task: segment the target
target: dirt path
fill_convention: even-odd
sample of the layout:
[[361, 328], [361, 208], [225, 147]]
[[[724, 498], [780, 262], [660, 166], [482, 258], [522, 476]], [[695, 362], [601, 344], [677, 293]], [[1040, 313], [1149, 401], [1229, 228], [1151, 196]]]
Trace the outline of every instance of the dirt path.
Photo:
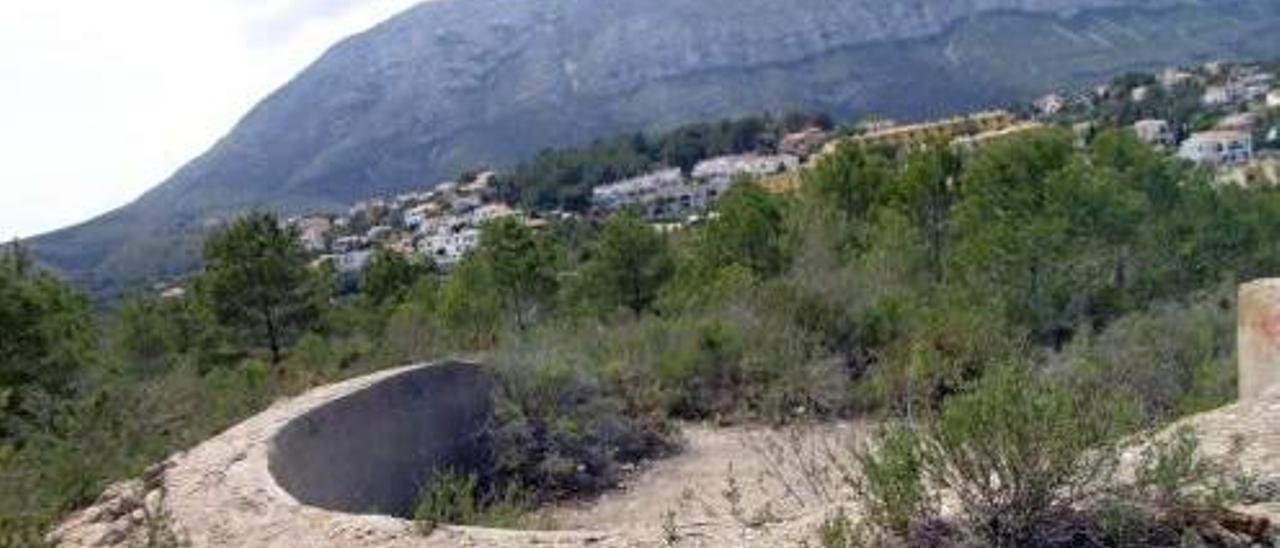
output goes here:
[[839, 458], [850, 440], [866, 431], [863, 424], [848, 423], [818, 427], [804, 427], [776, 430], [757, 427], [714, 428], [690, 424], [683, 429], [685, 448], [679, 456], [657, 462], [628, 481], [623, 488], [592, 501], [552, 509], [546, 513], [559, 528], [575, 530], [614, 530], [639, 543], [660, 545], [669, 536], [679, 537], [681, 546], [795, 545], [812, 535], [824, 518], [841, 506], [850, 504], [848, 494], [842, 487], [839, 468], [832, 465], [832, 457]]

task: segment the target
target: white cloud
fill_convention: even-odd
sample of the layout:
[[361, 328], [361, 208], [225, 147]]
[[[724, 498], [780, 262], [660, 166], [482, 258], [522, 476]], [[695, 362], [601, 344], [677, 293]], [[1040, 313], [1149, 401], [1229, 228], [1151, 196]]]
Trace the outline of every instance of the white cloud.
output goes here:
[[5, 125], [0, 140], [0, 237], [29, 236], [84, 220], [125, 203], [159, 182], [222, 136], [254, 103], [282, 84], [340, 38], [362, 30], [418, 2], [412, 0], [130, 0], [16, 0], [0, 14], [0, 115]]

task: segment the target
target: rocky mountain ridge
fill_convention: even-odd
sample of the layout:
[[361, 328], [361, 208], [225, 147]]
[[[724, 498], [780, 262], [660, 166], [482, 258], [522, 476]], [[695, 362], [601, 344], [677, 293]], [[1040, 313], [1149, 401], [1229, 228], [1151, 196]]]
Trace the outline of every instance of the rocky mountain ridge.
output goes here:
[[199, 238], [209, 226], [251, 206], [295, 211], [339, 207], [359, 197], [430, 185], [471, 167], [503, 167], [545, 148], [570, 145], [623, 132], [652, 131], [700, 120], [794, 109], [824, 111], [846, 118], [874, 112], [910, 118], [990, 105], [1132, 69], [1223, 57], [1261, 57], [1280, 48], [1280, 6], [1266, 0], [801, 0], [657, 0], [439, 0], [427, 2], [334, 47], [302, 74], [254, 108], [226, 138], [136, 202], [79, 226], [36, 238], [32, 246], [43, 261], [97, 292], [113, 292], [142, 281], [181, 274], [197, 265]]

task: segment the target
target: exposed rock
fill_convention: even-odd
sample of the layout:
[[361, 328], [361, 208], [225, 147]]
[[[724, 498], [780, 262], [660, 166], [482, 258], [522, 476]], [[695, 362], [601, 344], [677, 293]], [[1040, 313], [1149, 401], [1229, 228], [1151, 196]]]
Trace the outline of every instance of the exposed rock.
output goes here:
[[157, 488], [148, 493], [144, 500], [144, 510], [148, 516], [159, 516], [162, 512], [163, 494], [162, 490]]
[[199, 246], [188, 245], [210, 224], [251, 206], [266, 205], [293, 210], [342, 206], [361, 198], [443, 180], [466, 168], [506, 166], [548, 147], [571, 145], [626, 132], [656, 130], [701, 120], [790, 109], [824, 110], [840, 117], [875, 113], [910, 118], [985, 107], [1132, 70], [1217, 58], [1265, 58], [1280, 49], [1280, 3], [1268, 0], [594, 0], [434, 0], [335, 46], [311, 67], [253, 109], [227, 137], [135, 203], [77, 227], [36, 239], [31, 246], [41, 259], [101, 291], [145, 276], [181, 273], [195, 265]]

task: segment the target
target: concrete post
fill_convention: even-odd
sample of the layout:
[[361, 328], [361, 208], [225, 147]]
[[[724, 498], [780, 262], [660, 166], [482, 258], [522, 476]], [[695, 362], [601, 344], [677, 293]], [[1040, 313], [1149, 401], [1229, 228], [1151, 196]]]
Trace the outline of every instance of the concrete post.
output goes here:
[[1280, 385], [1280, 279], [1264, 279], [1240, 285], [1238, 297], [1238, 387], [1240, 400], [1256, 398], [1269, 388]]

